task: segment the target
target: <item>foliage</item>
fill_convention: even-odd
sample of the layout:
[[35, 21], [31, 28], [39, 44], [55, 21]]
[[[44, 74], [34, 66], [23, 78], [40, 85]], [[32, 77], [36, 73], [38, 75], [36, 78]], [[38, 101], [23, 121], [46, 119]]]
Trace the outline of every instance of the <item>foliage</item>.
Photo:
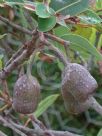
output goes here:
[[[16, 62], [13, 69], [6, 71], [7, 81], [10, 94], [11, 100], [13, 96], [13, 91], [14, 85], [18, 77], [20, 69], [18, 65], [24, 68], [24, 72], [27, 71], [28, 64], [31, 60], [29, 59], [35, 46], [36, 49], [40, 40], [44, 41], [45, 43], [41, 43], [39, 49], [35, 54], [34, 59], [31, 63], [32, 67], [32, 75], [36, 77], [39, 81], [41, 85], [41, 93], [42, 97], [39, 103], [38, 108], [34, 111], [33, 115], [44, 122], [46, 126], [55, 129], [61, 130], [65, 130], [80, 134], [83, 134], [87, 136], [91, 136], [95, 135], [100, 136], [102, 135], [102, 131], [100, 130], [102, 126], [102, 117], [91, 110], [85, 112], [80, 114], [79, 116], [75, 116], [68, 114], [64, 107], [64, 103], [61, 96], [60, 92], [61, 84], [61, 74], [64, 68], [64, 65], [56, 55], [52, 49], [50, 50], [48, 46], [45, 46], [46, 40], [42, 38], [48, 38], [48, 42], [52, 44], [55, 47], [60, 50], [65, 57], [71, 62], [75, 62], [85, 66], [90, 71], [97, 81], [99, 86], [95, 94], [95, 96], [100, 103], [102, 103], [102, 101], [100, 98], [102, 94], [101, 90], [102, 80], [100, 76], [102, 76], [102, 34], [102, 0], [97, 0], [95, 4], [90, 4], [88, 0], [48, 0], [50, 1], [42, 0], [17, 0], [19, 1], [11, 0], [1, 0], [0, 3], [0, 72], [5, 71], [6, 67], [9, 69], [12, 64], [17, 58], [10, 59], [18, 50], [22, 48], [22, 44], [28, 43], [32, 38], [32, 34], [33, 30], [37, 29], [39, 33], [39, 37], [37, 42], [36, 39], [31, 43], [35, 44], [35, 45], [30, 47], [31, 54], [22, 59], [22, 63]], [[19, 120], [22, 124], [26, 123], [28, 117], [23, 117], [20, 114], [13, 111], [13, 116]], [[4, 133], [10, 135], [8, 136], [13, 136], [13, 131], [1, 125], [0, 128]], [[5, 111], [5, 104], [0, 101], [0, 116], [4, 112], [10, 108], [7, 106]], [[2, 93], [4, 88], [4, 87], [0, 79], [0, 89]], [[8, 96], [4, 91], [4, 95], [0, 94], [0, 98], [4, 98]], [[15, 24], [19, 24], [20, 28], [16, 28]], [[55, 37], [51, 37], [48, 35], [54, 35]], [[56, 42], [56, 37], [60, 38], [61, 42], [58, 38]], [[33, 125], [28, 124], [29, 128]], [[9, 19], [8, 23], [5, 19]], [[22, 53], [18, 55], [18, 59]]]

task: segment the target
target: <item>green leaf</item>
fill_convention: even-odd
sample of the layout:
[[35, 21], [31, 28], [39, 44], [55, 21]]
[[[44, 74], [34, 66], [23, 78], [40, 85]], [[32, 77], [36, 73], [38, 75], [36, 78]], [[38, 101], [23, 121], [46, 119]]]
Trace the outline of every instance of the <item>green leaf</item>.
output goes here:
[[82, 22], [89, 24], [98, 24], [102, 22], [102, 20], [95, 12], [91, 10], [88, 10], [83, 13], [85, 14], [80, 15], [79, 18], [80, 18]]
[[88, 39], [89, 42], [92, 42], [90, 43], [94, 45], [95, 44], [96, 34], [96, 29], [92, 27], [83, 27], [79, 25], [78, 24], [75, 28], [75, 31], [74, 29], [73, 34], [76, 34], [81, 36], [87, 39]]
[[2, 39], [8, 34], [2, 34], [4, 35], [0, 35], [0, 39]]
[[96, 7], [96, 8], [100, 10], [102, 7], [102, 0], [97, 0]]
[[28, 9], [32, 9], [34, 12], [36, 3], [34, 2], [23, 0], [16, 0], [18, 1], [14, 0], [6, 0], [3, 2], [10, 6], [12, 7], [12, 6], [16, 5], [25, 6], [23, 7], [28, 7]]
[[96, 56], [94, 57], [98, 60], [102, 60], [102, 56], [97, 50], [93, 45], [92, 47], [92, 44], [85, 38], [78, 35], [72, 34], [65, 34], [67, 35], [62, 35], [64, 36], [60, 37], [71, 42], [70, 48], [74, 49], [75, 46], [79, 46], [77, 47], [81, 49], [81, 50], [91, 54], [94, 56]]
[[89, 0], [51, 0], [50, 6], [58, 13], [60, 12], [61, 14], [66, 15], [71, 15], [71, 16], [81, 13], [81, 12], [86, 10], [87, 7], [88, 9]]
[[24, 0], [3, 0], [6, 2], [24, 2]]
[[5, 56], [3, 54], [0, 54], [0, 59], [1, 59]]
[[67, 25], [64, 19], [61, 19], [57, 18], [57, 22], [60, 26], [64, 26], [66, 28], [70, 29]]
[[4, 0], [0, 0], [0, 3], [4, 3]]
[[55, 95], [51, 95], [46, 98], [40, 102], [38, 107], [36, 111], [34, 113], [35, 116], [38, 117], [44, 113], [42, 112], [44, 112], [54, 103], [57, 98], [58, 98], [59, 94], [53, 94]]
[[101, 128], [97, 136], [102, 136], [102, 130]]
[[95, 27], [98, 31], [102, 33], [102, 24], [100, 23], [101, 24], [96, 24]]
[[53, 14], [55, 13], [53, 9], [49, 8], [49, 12], [47, 7], [48, 6], [46, 6], [42, 3], [38, 3], [36, 7], [36, 11], [35, 9], [37, 15], [41, 18], [47, 18], [51, 16], [51, 15], [55, 15]]
[[10, 6], [23, 4], [25, 2], [22, 0], [17, 0], [19, 1], [13, 0], [4, 0], [4, 2]]
[[0, 71], [2, 68], [2, 60], [0, 58]]
[[2, 68], [2, 60], [4, 56], [2, 55], [4, 54], [0, 54], [0, 71]]
[[46, 32], [46, 31], [50, 31], [56, 24], [56, 17], [54, 16], [52, 16], [48, 18], [39, 18], [38, 21], [38, 27], [39, 31]]

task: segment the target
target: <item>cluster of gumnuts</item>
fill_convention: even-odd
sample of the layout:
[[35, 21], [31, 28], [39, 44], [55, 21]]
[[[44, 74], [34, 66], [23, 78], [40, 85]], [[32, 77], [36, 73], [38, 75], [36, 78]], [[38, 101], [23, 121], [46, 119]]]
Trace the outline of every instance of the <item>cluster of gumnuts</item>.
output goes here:
[[[94, 79], [86, 68], [79, 64], [73, 63], [67, 63], [67, 66], [66, 64], [62, 74], [61, 93], [64, 101], [65, 107], [68, 112], [72, 114], [78, 114], [82, 112], [87, 110], [89, 107], [89, 105], [87, 103], [97, 87], [98, 86], [96, 80]], [[39, 101], [40, 93], [40, 85], [36, 78], [31, 75], [31, 73], [29, 74], [25, 74], [20, 77], [19, 78], [16, 82], [14, 87], [13, 98], [13, 108], [18, 112], [24, 114], [28, 114], [33, 113], [36, 109], [38, 105]]]

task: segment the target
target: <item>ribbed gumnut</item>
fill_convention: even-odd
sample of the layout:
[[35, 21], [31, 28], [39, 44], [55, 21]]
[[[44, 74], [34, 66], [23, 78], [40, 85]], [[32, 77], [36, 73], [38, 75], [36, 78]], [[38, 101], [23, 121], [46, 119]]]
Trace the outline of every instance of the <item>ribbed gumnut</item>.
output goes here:
[[[86, 69], [82, 66], [78, 64], [74, 63], [69, 63], [65, 68], [62, 74], [62, 93], [64, 90], [64, 92], [66, 96], [68, 92], [69, 93], [79, 102], [85, 102], [88, 98], [89, 97], [92, 95], [97, 87], [98, 86], [96, 81]], [[69, 100], [69, 97], [68, 98]]]
[[76, 97], [75, 99], [70, 92], [66, 92], [66, 90], [62, 90], [61, 94], [62, 92], [62, 96], [64, 101], [65, 109], [66, 109], [68, 113], [73, 114], [79, 114], [87, 110], [88, 110], [89, 106], [87, 103], [88, 102], [88, 98], [85, 102], [78, 102]]
[[33, 113], [36, 109], [39, 101], [40, 93], [40, 86], [36, 78], [32, 76], [29, 76], [29, 78], [26, 74], [22, 76], [16, 81], [14, 88], [13, 97], [13, 107], [15, 110], [16, 111], [23, 114], [28, 114]]

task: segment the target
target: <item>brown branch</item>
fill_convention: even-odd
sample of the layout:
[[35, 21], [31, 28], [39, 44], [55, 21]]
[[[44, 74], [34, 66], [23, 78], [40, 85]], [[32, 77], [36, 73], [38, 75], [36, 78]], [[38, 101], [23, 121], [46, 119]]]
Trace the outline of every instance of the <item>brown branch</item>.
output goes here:
[[10, 106], [7, 104], [5, 105], [1, 108], [0, 107], [0, 112], [2, 112]]
[[45, 33], [44, 35], [45, 37], [57, 42], [58, 42], [63, 45], [68, 46], [70, 45], [70, 42], [62, 39], [56, 36], [51, 34]]
[[62, 61], [64, 65], [67, 65], [68, 63], [68, 61], [61, 51], [50, 43], [48, 40], [46, 40], [43, 34], [44, 33], [39, 34], [41, 35], [40, 39], [42, 43], [48, 46], [50, 50], [54, 51], [55, 55]]
[[78, 135], [67, 131], [62, 131], [48, 130], [43, 130], [39, 128], [31, 129], [27, 127], [14, 123], [11, 119], [6, 117], [7, 118], [5, 118], [0, 115], [0, 124], [1, 124], [8, 127], [14, 131], [18, 134], [22, 136], [27, 136], [31, 134], [32, 135], [36, 134], [36, 135], [40, 136], [38, 135], [42, 136], [46, 136], [45, 135], [50, 133], [54, 135], [55, 136], [80, 136], [82, 135]]
[[[71, 133], [67, 131], [60, 131], [50, 130], [48, 131], [52, 133], [56, 136], [79, 136], [79, 135]], [[80, 134], [80, 136], [81, 136], [81, 135]]]
[[98, 103], [94, 97], [90, 97], [88, 103], [86, 104], [88, 104], [90, 108], [94, 109], [96, 112], [102, 116], [102, 106]]
[[[9, 25], [14, 28], [15, 28], [20, 31], [24, 33], [29, 35], [33, 35], [33, 32], [27, 29], [16, 24], [5, 18], [1, 16], [0, 15], [0, 20], [7, 24], [8, 25]], [[44, 32], [45, 37], [60, 43], [60, 44], [68, 46], [70, 45], [70, 42], [62, 39], [58, 37], [51, 34], [45, 33]]]
[[0, 117], [0, 124], [1, 124], [8, 127], [14, 131], [21, 136], [28, 136], [22, 132], [11, 124], [1, 116]]
[[8, 136], [5, 134], [1, 131], [0, 132], [0, 136]]
[[1, 43], [0, 46], [4, 49], [8, 56], [11, 56], [13, 54], [13, 50], [12, 49], [3, 38], [2, 40], [0, 40]]
[[14, 28], [26, 34], [32, 35], [33, 33], [25, 28], [15, 24], [9, 20], [5, 18], [0, 15], [0, 20], [8, 25], [9, 25]]
[[6, 64], [5, 66], [7, 66], [15, 59], [16, 59], [17, 56], [22, 55], [20, 54], [24, 51], [24, 47], [20, 47], [22, 48], [18, 49], [18, 51], [13, 55], [12, 56]]
[[64, 53], [60, 53], [62, 52], [57, 48], [48, 42], [46, 42], [46, 44], [49, 48], [49, 49], [53, 51], [56, 56], [61, 60], [59, 61], [62, 61], [64, 65], [67, 65], [68, 63], [67, 58], [64, 58], [66, 57], [62, 54]]
[[12, 122], [9, 122], [13, 124], [11, 125], [13, 125], [18, 129], [24, 132], [24, 133], [28, 133], [35, 134], [39, 136], [39, 135], [44, 136], [47, 134], [51, 133], [55, 136], [79, 136], [81, 135], [74, 134], [67, 131], [63, 132], [65, 131], [61, 131], [49, 130], [43, 130], [39, 128], [37, 129], [38, 128], [32, 129], [30, 129], [30, 128], [19, 125]]
[[[13, 70], [15, 69], [27, 59], [28, 59], [35, 49], [37, 47], [33, 46], [35, 45], [38, 38], [38, 34], [36, 32], [34, 36], [33, 36], [31, 41], [27, 42], [25, 47], [24, 50], [20, 56], [19, 54], [19, 53], [15, 55], [14, 59], [15, 58], [12, 62], [11, 60], [11, 62], [7, 67], [3, 67], [5, 68], [0, 72], [0, 79], [5, 79], [12, 71]], [[19, 56], [17, 56], [18, 54]], [[22, 48], [21, 49], [22, 51]]]
[[25, 50], [21, 55], [16, 58], [18, 59], [16, 59], [10, 64], [1, 71], [3, 72], [0, 72], [0, 77], [1, 79], [5, 79], [11, 72], [13, 70], [16, 68], [17, 68], [18, 64], [19, 65], [26, 59], [27, 55], [27, 50]]

